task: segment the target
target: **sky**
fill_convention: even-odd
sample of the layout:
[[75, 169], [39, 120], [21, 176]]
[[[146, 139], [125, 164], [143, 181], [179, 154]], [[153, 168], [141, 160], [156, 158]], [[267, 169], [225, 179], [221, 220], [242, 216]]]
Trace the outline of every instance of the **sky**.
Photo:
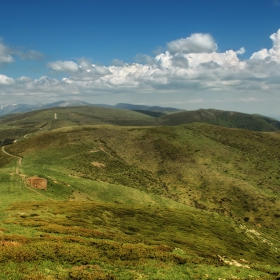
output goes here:
[[172, 107], [189, 110], [213, 108], [217, 109], [260, 114], [280, 119], [280, 0], [140, 0], [47, 0], [0, 0], [0, 104], [22, 104], [50, 103], [62, 100], [80, 100], [95, 104], [109, 104], [126, 103]]

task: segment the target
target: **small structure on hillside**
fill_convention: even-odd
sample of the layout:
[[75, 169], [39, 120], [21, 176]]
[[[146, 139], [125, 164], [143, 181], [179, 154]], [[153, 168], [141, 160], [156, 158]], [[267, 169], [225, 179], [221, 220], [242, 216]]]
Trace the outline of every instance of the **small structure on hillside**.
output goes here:
[[26, 180], [29, 185], [30, 186], [34, 188], [42, 190], [46, 190], [47, 188], [47, 179], [38, 177], [39, 176], [33, 176], [26, 179]]

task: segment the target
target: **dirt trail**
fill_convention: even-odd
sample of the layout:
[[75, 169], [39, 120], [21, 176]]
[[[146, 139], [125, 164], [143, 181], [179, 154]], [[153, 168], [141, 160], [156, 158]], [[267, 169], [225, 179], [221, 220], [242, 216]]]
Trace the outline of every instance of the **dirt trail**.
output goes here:
[[39, 195], [40, 195], [49, 200], [54, 201], [55, 201], [55, 200], [44, 195], [34, 189], [31, 188], [25, 185], [28, 190], [29, 188], [29, 190], [34, 192], [38, 194]]
[[2, 149], [3, 153], [5, 153], [7, 155], [18, 159], [18, 162], [16, 167], [15, 174], [19, 174], [19, 168], [21, 165], [22, 161], [22, 157], [16, 156], [11, 154], [6, 151], [5, 150], [5, 146], [3, 146]]
[[[6, 151], [5, 150], [5, 146], [2, 146], [2, 152], [5, 154], [14, 158], [17, 158], [18, 160], [15, 172], [15, 174], [19, 174], [19, 167], [21, 166], [22, 162], [22, 157], [16, 156], [11, 154]], [[25, 184], [26, 188], [38, 194], [39, 195], [40, 195], [47, 199], [54, 201], [54, 200], [42, 194], [34, 189], [31, 188], [26, 185], [26, 182]]]

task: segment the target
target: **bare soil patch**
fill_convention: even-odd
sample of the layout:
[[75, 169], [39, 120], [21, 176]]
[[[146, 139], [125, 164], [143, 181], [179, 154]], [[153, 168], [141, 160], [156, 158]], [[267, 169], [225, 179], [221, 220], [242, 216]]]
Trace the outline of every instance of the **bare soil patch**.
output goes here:
[[104, 168], [107, 166], [105, 164], [98, 162], [92, 162], [92, 165], [99, 168]]
[[47, 179], [38, 177], [36, 176], [32, 176], [34, 177], [30, 177], [26, 179], [27, 182], [29, 186], [33, 187], [34, 188], [42, 190], [46, 190], [47, 188]]

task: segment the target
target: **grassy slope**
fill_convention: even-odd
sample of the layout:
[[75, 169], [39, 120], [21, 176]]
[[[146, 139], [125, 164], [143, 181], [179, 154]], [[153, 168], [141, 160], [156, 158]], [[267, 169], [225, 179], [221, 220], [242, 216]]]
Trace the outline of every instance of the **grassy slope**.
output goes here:
[[[147, 125], [154, 126], [159, 124], [171, 126], [199, 122], [233, 128], [242, 128], [257, 131], [277, 131], [280, 127], [280, 122], [263, 116], [246, 114], [235, 112], [222, 111], [210, 109], [208, 110], [200, 109], [202, 110], [173, 113], [160, 117], [164, 112], [139, 111], [139, 112], [127, 110], [89, 106], [79, 106], [81, 107], [51, 108], [19, 114], [8, 115], [0, 118], [0, 134], [1, 140], [8, 138], [16, 139], [30, 133], [38, 132], [38, 130], [45, 131], [68, 126], [109, 124], [127, 126], [131, 125], [136, 126], [142, 126]], [[57, 118], [55, 120], [55, 113]]]
[[[279, 179], [279, 138], [277, 133], [256, 133], [197, 124], [170, 128], [92, 126], [59, 129], [40, 134], [13, 145], [7, 151], [24, 157], [21, 172], [27, 175], [39, 175], [48, 178], [49, 189], [41, 194], [56, 201], [40, 202], [47, 199], [25, 188], [24, 182], [17, 176], [12, 175], [16, 161], [1, 153], [0, 160], [1, 191], [7, 199], [0, 206], [5, 210], [11, 203], [18, 202], [2, 215], [2, 242], [6, 241], [8, 245], [2, 247], [2, 263], [12, 260], [9, 266], [0, 266], [0, 274], [4, 280], [8, 272], [20, 268], [18, 263], [24, 262], [20, 269], [32, 279], [45, 279], [46, 275], [63, 279], [136, 279], [143, 277], [150, 279], [206, 279], [206, 273], [212, 279], [238, 277], [245, 279], [252, 275], [254, 279], [265, 279], [264, 275], [273, 280], [277, 272], [273, 268], [278, 262], [276, 247], [280, 245], [278, 241]], [[218, 260], [217, 255], [225, 255], [237, 259], [243, 258], [255, 264], [250, 264], [253, 269], [225, 267]], [[10, 242], [18, 242], [19, 246], [9, 246]], [[19, 274], [14, 273], [14, 279], [21, 279]], [[244, 223], [244, 218], [249, 218], [249, 222]], [[24, 203], [27, 199], [35, 203]], [[265, 263], [272, 265], [268, 268]]]
[[[88, 125], [86, 124], [95, 125], [105, 124], [126, 125], [155, 125], [155, 120], [153, 117], [140, 113], [128, 110], [117, 109], [88, 106], [82, 106], [78, 107], [54, 108], [35, 111], [19, 114], [10, 115], [0, 118], [0, 125], [1, 139], [10, 138], [18, 138], [24, 136], [25, 134], [37, 132], [38, 130], [45, 131], [67, 126]], [[57, 118], [55, 120], [55, 113]]]
[[280, 122], [276, 120], [266, 117], [259, 115], [254, 115], [236, 112], [226, 111], [211, 109], [205, 110], [204, 108], [199, 110], [193, 111], [181, 112], [164, 116], [158, 119], [159, 123], [163, 125], [172, 125], [170, 126], [186, 124], [195, 122], [199, 122], [211, 124], [225, 127], [234, 128], [246, 129], [256, 131], [275, 131], [279, 130], [280, 126]]
[[[215, 211], [239, 219], [247, 217], [255, 224], [278, 229], [277, 218], [280, 210], [279, 201], [279, 169], [278, 162], [280, 155], [278, 134], [267, 134], [238, 130], [233, 130], [205, 125], [194, 124], [189, 126], [169, 128], [138, 128], [96, 127], [78, 128], [70, 132], [64, 130], [43, 134], [21, 144], [13, 146], [12, 152], [25, 156], [33, 150], [39, 153], [37, 157], [31, 156], [29, 166], [25, 163], [23, 172], [29, 173], [33, 172], [38, 173], [43, 172], [44, 167], [57, 170], [57, 163], [61, 166], [71, 175], [104, 182], [123, 185], [165, 196], [177, 201], [206, 210]], [[20, 153], [20, 149], [25, 152]]]

